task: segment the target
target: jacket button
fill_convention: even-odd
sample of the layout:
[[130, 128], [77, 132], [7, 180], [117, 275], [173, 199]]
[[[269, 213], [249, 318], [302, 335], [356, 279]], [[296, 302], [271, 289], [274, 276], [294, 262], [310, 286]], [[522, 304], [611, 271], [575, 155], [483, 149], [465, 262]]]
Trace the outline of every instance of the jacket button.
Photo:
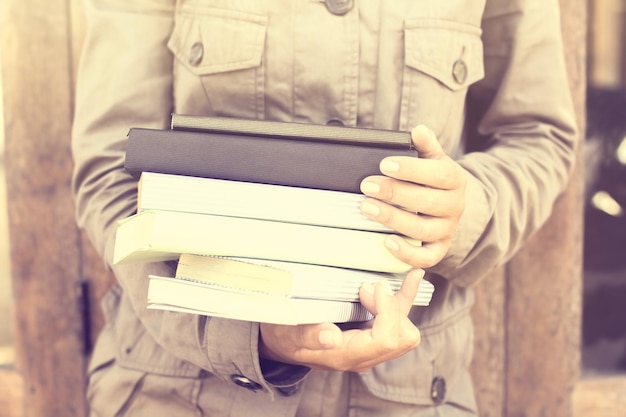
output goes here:
[[431, 397], [432, 401], [436, 404], [440, 404], [444, 401], [446, 393], [446, 380], [442, 377], [435, 377], [432, 382], [431, 387]]
[[353, 0], [325, 0], [325, 3], [328, 9], [332, 14], [339, 15], [344, 15], [353, 8]]
[[453, 64], [452, 73], [454, 80], [459, 84], [463, 84], [467, 80], [468, 72], [467, 66], [464, 60], [460, 59]]
[[191, 47], [189, 53], [188, 59], [188, 63], [193, 66], [198, 66], [202, 61], [204, 52], [204, 48], [202, 42], [195, 42]]
[[255, 392], [261, 390], [262, 386], [258, 383], [242, 375], [231, 375], [231, 379], [235, 384], [239, 386]]
[[341, 127], [345, 127], [345, 123], [341, 120], [337, 119], [331, 119], [326, 122], [327, 127], [328, 126], [334, 126]]

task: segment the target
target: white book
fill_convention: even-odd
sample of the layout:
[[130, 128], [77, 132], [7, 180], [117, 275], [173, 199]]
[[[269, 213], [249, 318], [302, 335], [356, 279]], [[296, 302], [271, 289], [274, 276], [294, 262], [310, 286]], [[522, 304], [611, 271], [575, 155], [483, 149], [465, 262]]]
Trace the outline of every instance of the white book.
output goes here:
[[[413, 267], [394, 256], [385, 246], [388, 233], [318, 226], [254, 219], [171, 211], [150, 210], [138, 213], [118, 222], [114, 252], [114, 263], [145, 262], [178, 259], [180, 254], [187, 253], [202, 255], [227, 256], [276, 260], [385, 272], [401, 273], [409, 271]], [[412, 244], [419, 245], [419, 241], [407, 238]]]
[[331, 322], [340, 323], [344, 322], [365, 321], [373, 319], [373, 315], [358, 302], [334, 301], [330, 300], [297, 298], [246, 291], [212, 285], [195, 281], [149, 275], [148, 308], [181, 312], [247, 321], [292, 325], [312, 323]]
[[[238, 291], [244, 291], [297, 298], [305, 298], [355, 302], [359, 301], [359, 291], [364, 282], [373, 284], [381, 280], [386, 280], [393, 292], [398, 291], [406, 274], [388, 273], [271, 260], [228, 257], [222, 257], [182, 254], [179, 259], [176, 271], [175, 278]], [[434, 290], [433, 284], [426, 280], [422, 280], [413, 304], [425, 306], [429, 304]]]
[[284, 222], [326, 226], [351, 229], [393, 232], [389, 228], [364, 216], [360, 211], [360, 204], [365, 198], [363, 194], [316, 189], [198, 177], [150, 172], [142, 172], [139, 182], [138, 211], [153, 210], [182, 211], [205, 214], [271, 220]]

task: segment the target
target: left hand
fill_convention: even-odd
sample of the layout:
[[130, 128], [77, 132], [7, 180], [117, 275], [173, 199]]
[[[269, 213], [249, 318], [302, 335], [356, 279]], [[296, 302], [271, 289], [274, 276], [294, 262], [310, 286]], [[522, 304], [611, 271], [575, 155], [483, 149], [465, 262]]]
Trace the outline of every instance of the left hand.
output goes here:
[[376, 316], [360, 328], [344, 330], [332, 323], [308, 324], [294, 326], [260, 323], [259, 353], [261, 357], [285, 363], [304, 365], [312, 368], [341, 371], [363, 372], [385, 361], [401, 356], [418, 345], [421, 339], [419, 330], [407, 317], [425, 271], [416, 269], [408, 273], [399, 291], [394, 295], [384, 280], [379, 281], [375, 286], [364, 284], [359, 293], [361, 304]]
[[421, 125], [411, 130], [412, 141], [418, 153], [418, 158], [399, 156], [385, 158], [380, 165], [381, 172], [385, 175], [366, 177], [361, 184], [361, 191], [369, 197], [361, 204], [361, 211], [369, 218], [379, 222], [406, 236], [422, 241], [422, 246], [413, 245], [399, 235], [390, 235], [386, 242], [387, 248], [400, 259], [417, 268], [427, 268], [435, 265], [444, 258], [450, 248], [462, 214], [465, 208], [465, 189], [468, 173], [444, 152], [433, 132], [425, 126]]

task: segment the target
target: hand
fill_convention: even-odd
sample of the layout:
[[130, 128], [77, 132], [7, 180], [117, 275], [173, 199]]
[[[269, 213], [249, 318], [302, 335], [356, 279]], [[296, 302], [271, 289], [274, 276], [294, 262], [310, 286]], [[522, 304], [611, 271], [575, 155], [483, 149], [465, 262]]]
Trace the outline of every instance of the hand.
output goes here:
[[413, 245], [398, 235], [390, 235], [386, 242], [387, 247], [400, 259], [417, 268], [427, 268], [436, 265], [447, 253], [452, 243], [461, 216], [465, 207], [464, 199], [467, 172], [444, 152], [432, 131], [421, 124], [412, 130], [412, 141], [418, 153], [419, 158], [403, 157], [389, 157], [381, 161], [380, 169], [384, 176], [372, 176], [365, 178], [361, 184], [362, 193], [372, 198], [365, 199], [361, 206], [362, 214], [395, 230], [401, 234], [422, 241], [422, 246]]
[[360, 291], [361, 303], [376, 317], [363, 328], [342, 331], [337, 325], [330, 323], [292, 326], [261, 323], [259, 349], [260, 355], [265, 358], [286, 363], [304, 365], [319, 369], [362, 372], [382, 362], [401, 356], [418, 345], [420, 341], [420, 332], [407, 317], [421, 280], [424, 274], [422, 270], [412, 270], [406, 277], [399, 291], [393, 295], [388, 284], [383, 279], [374, 286], [365, 284]]

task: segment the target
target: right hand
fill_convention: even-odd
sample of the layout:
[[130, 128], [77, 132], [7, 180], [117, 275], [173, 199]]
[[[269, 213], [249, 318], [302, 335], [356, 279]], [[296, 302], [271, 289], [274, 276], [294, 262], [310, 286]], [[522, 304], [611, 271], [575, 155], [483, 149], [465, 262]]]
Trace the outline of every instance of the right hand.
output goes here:
[[342, 331], [337, 325], [330, 323], [313, 324], [292, 326], [261, 323], [260, 330], [259, 352], [262, 357], [280, 362], [301, 365], [319, 369], [362, 372], [388, 360], [401, 356], [417, 346], [420, 341], [420, 332], [407, 316], [410, 310], [421, 280], [424, 274], [423, 270], [415, 269], [408, 273], [399, 291], [393, 295], [386, 281], [380, 281], [374, 286], [365, 284], [359, 292], [361, 303], [376, 317], [361, 328]]

